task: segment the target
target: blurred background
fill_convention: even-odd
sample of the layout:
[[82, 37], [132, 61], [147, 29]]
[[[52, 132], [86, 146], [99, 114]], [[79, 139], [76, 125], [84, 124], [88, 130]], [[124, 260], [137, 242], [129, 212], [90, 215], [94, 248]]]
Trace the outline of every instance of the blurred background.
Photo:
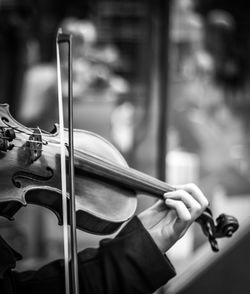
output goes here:
[[[168, 254], [176, 268], [178, 276], [157, 292], [162, 293], [250, 293], [249, 249], [250, 245], [249, 228], [250, 212], [250, 131], [250, 29], [249, 10], [247, 0], [179, 0], [165, 1], [136, 0], [132, 1], [122, 0], [111, 1], [101, 0], [35, 0], [0, 0], [0, 103], [8, 103], [13, 118], [28, 127], [38, 127], [50, 132], [58, 121], [56, 60], [56, 34], [59, 28], [73, 34], [73, 67], [74, 127], [94, 132], [109, 140], [122, 154], [131, 167], [172, 184], [197, 183], [208, 197], [215, 217], [222, 213], [232, 214], [239, 219], [240, 229], [231, 239], [219, 240], [220, 253], [213, 253], [199, 226], [195, 223], [189, 231]], [[54, 259], [63, 257], [63, 242], [62, 231], [53, 212], [43, 208], [30, 205], [17, 212], [14, 222], [0, 218], [0, 232], [24, 258], [18, 265], [19, 270], [37, 268]], [[91, 246], [97, 246], [101, 237], [78, 231], [78, 250]], [[63, 98], [67, 98], [67, 54], [62, 51]], [[155, 200], [147, 197], [139, 197], [138, 212], [153, 204]]]

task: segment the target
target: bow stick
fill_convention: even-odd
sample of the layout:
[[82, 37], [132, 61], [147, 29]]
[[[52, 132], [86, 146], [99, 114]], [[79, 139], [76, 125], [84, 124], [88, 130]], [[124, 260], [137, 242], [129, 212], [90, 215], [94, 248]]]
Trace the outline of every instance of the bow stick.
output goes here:
[[[72, 290], [72, 294], [79, 294], [78, 266], [77, 255], [76, 221], [75, 210], [74, 166], [74, 153], [73, 130], [73, 98], [72, 75], [72, 35], [64, 33], [59, 28], [57, 35], [56, 45], [57, 57], [57, 66], [58, 88], [59, 123], [60, 128], [61, 150], [61, 176], [62, 186], [63, 208], [64, 253], [65, 259], [64, 258], [65, 272], [65, 282], [66, 294], [70, 294], [70, 286]], [[69, 158], [69, 207], [70, 205], [69, 214], [69, 218], [68, 218], [67, 199], [66, 175], [65, 154], [64, 122], [63, 115], [62, 83], [61, 82], [60, 57], [59, 44], [66, 43], [68, 46], [68, 120], [69, 142], [68, 146]], [[70, 246], [71, 258], [71, 271], [69, 276], [69, 248]], [[68, 234], [68, 219], [70, 220], [70, 234]]]

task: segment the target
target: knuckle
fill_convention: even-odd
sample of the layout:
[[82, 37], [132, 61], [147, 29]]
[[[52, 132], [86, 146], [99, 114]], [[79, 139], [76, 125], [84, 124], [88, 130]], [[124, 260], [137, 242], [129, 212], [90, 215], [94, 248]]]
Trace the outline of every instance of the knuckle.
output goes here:
[[209, 206], [209, 202], [207, 198], [205, 198], [204, 203], [204, 208], [207, 208]]
[[193, 219], [192, 218], [191, 214], [187, 214], [185, 220], [187, 221], [185, 222], [189, 222]]
[[197, 185], [193, 183], [188, 183], [187, 186], [190, 190], [195, 191], [197, 190]]
[[204, 198], [201, 203], [200, 206], [201, 204], [201, 209], [203, 209], [203, 210], [207, 208], [209, 204], [208, 200], [204, 197]]
[[177, 205], [180, 209], [185, 209], [186, 207], [184, 203], [179, 201], [178, 200]]
[[174, 205], [176, 210], [176, 211], [180, 212], [185, 210], [186, 209], [185, 204], [181, 201], [175, 201]]
[[193, 205], [195, 206], [194, 209], [195, 211], [200, 212], [202, 209], [203, 211], [203, 208], [201, 204], [197, 202]]
[[179, 190], [179, 196], [182, 200], [187, 198], [191, 196], [190, 195], [187, 191], [183, 190]]
[[182, 216], [182, 220], [187, 223], [189, 223], [192, 219], [192, 215], [189, 213], [187, 213]]

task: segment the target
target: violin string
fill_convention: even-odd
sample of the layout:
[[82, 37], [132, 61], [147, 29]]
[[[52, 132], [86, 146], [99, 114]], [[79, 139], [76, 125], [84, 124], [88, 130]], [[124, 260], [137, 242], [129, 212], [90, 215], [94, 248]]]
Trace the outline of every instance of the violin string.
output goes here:
[[[44, 145], [48, 145], [50, 143], [47, 141], [42, 139], [42, 141], [34, 140], [25, 140], [25, 143], [29, 142], [30, 143], [35, 143]], [[20, 138], [16, 138], [12, 140], [24, 141], [20, 139], [18, 139]], [[2, 137], [2, 138], [7, 140], [10, 138], [6, 137]]]
[[28, 135], [34, 135], [34, 133], [22, 130], [22, 131], [17, 127], [12, 126], [9, 124], [8, 123], [6, 120], [5, 123], [9, 128], [9, 129], [13, 129], [19, 132], [20, 133], [24, 133]]
[[41, 148], [29, 147], [23, 146], [13, 145], [12, 147], [14, 148], [18, 148], [23, 149], [25, 147], [25, 149], [34, 150], [39, 151], [43, 151], [43, 149]]
[[[5, 124], [9, 127], [6, 129], [13, 129], [18, 132], [21, 133], [23, 133], [30, 136], [35, 135], [41, 135], [42, 137], [41, 133], [42, 131], [48, 134], [49, 134], [48, 132], [41, 130], [39, 127], [35, 128], [31, 128], [34, 130], [38, 129], [40, 133], [38, 133], [38, 134], [22, 130], [21, 131], [18, 127], [14, 127], [9, 124], [7, 124], [9, 123], [5, 121]], [[48, 142], [42, 139], [42, 143], [47, 146]], [[34, 141], [30, 140], [33, 142], [35, 142], [35, 139]], [[37, 142], [40, 142], [41, 143], [40, 141]]]
[[[26, 133], [28, 135], [32, 135], [35, 133], [29, 133], [29, 132], [18, 129], [18, 127], [11, 126], [7, 121], [4, 121], [5, 123], [8, 127], [7, 129], [14, 129], [20, 132], [21, 133]], [[51, 134], [51, 133], [43, 129], [42, 130], [39, 126], [35, 128], [30, 128], [33, 130], [39, 129], [38, 130], [41, 132], [39, 133]]]
[[[44, 140], [45, 141], [40, 142], [42, 141], [30, 140], [26, 140], [25, 143], [30, 142], [31, 143], [35, 143], [39, 144], [48, 145], [48, 142]], [[1, 139], [5, 139], [7, 140], [10, 138], [6, 137], [1, 137]], [[21, 139], [14, 138], [16, 139], [13, 140], [20, 140], [21, 142]]]

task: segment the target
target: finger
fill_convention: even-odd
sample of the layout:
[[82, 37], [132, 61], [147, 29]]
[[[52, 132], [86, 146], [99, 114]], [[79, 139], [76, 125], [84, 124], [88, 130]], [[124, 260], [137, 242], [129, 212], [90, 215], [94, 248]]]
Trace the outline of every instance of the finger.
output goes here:
[[166, 199], [165, 202], [166, 205], [170, 208], [174, 209], [176, 212], [176, 214], [179, 219], [180, 220], [185, 222], [189, 222], [192, 218], [190, 213], [188, 209], [183, 202], [182, 202], [178, 200], [170, 199]]
[[157, 201], [148, 209], [153, 210], [154, 210], [158, 212], [164, 210], [165, 210], [165, 206], [164, 201], [160, 200]]
[[165, 193], [164, 196], [165, 199], [169, 199], [178, 200], [183, 202], [190, 212], [193, 218], [197, 217], [203, 210], [203, 209], [198, 201], [194, 198], [187, 192], [183, 190], [178, 190], [173, 192], [167, 193]]
[[190, 184], [175, 186], [178, 189], [184, 190], [192, 195], [199, 203], [204, 210], [208, 205], [209, 203], [207, 199], [203, 193], [198, 186], [192, 183], [188, 183]]

